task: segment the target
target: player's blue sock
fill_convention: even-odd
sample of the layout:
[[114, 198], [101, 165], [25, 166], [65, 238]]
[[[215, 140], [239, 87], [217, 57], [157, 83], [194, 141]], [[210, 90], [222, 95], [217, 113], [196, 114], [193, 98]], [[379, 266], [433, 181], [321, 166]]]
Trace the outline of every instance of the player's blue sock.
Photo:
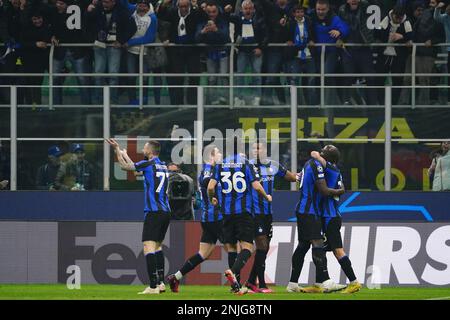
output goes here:
[[341, 267], [349, 280], [351, 282], [356, 280], [356, 275], [355, 277], [354, 271], [352, 267], [351, 262], [348, 256], [347, 257], [346, 255], [341, 258], [338, 261], [341, 266]]
[[165, 265], [164, 255], [162, 250], [160, 250], [155, 252], [156, 262], [156, 269], [158, 277], [158, 282], [160, 283], [164, 283], [164, 277], [165, 273], [164, 269]]
[[200, 253], [198, 253], [194, 255], [187, 260], [186, 261], [180, 270], [180, 271], [183, 276], [190, 272], [191, 271], [197, 266], [203, 262], [204, 260]]
[[150, 286], [150, 288], [156, 288], [157, 285], [156, 256], [154, 252], [150, 252], [152, 253], [147, 253], [145, 256], [147, 264], [147, 270], [149, 278]]

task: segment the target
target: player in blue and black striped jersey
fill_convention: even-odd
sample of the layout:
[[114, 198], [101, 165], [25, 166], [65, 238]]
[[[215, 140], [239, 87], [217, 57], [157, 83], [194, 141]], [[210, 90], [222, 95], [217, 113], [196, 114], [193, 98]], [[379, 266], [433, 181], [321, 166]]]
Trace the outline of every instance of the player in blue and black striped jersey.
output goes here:
[[323, 198], [339, 196], [346, 191], [342, 188], [333, 188], [328, 186], [325, 179], [325, 172], [324, 167], [317, 159], [311, 159], [305, 165], [302, 171], [302, 176], [300, 180], [300, 199], [297, 205], [296, 210], [298, 233], [298, 245], [292, 258], [292, 267], [291, 278], [287, 288], [288, 292], [297, 292], [302, 290], [298, 286], [298, 280], [306, 253], [312, 244], [312, 253], [313, 261], [316, 267], [316, 286], [313, 288], [319, 288], [321, 292], [329, 292], [341, 290], [346, 287], [335, 283], [329, 278], [327, 266], [326, 252], [324, 248], [324, 241], [322, 229], [322, 214], [320, 210]]
[[[264, 293], [270, 293], [273, 291], [268, 288], [265, 282], [265, 262], [269, 248], [272, 235], [272, 204], [254, 190], [251, 190], [252, 198], [252, 211], [254, 215], [255, 227], [255, 238], [256, 250], [254, 262], [248, 281], [246, 283], [247, 288], [255, 292]], [[260, 181], [266, 193], [272, 195], [274, 187], [275, 177], [284, 179], [290, 182], [296, 182], [296, 174], [289, 171], [279, 163], [267, 157], [267, 144], [264, 140], [252, 144], [252, 152], [253, 158], [250, 162], [254, 164], [257, 169], [260, 176]], [[258, 277], [259, 288], [255, 285]]]
[[[344, 251], [342, 239], [340, 231], [342, 223], [342, 219], [339, 210], [339, 197], [321, 196], [319, 202], [319, 208], [322, 218], [322, 228], [325, 239], [325, 247], [327, 251], [332, 251], [335, 257], [341, 266], [349, 281], [349, 285], [343, 291], [343, 293], [353, 293], [359, 291], [362, 286], [357, 280], [349, 258]], [[321, 153], [312, 151], [311, 156], [317, 159], [325, 169], [325, 179], [328, 187], [333, 188], [344, 188], [343, 178], [337, 165], [340, 154], [338, 149], [332, 145], [328, 145], [323, 148]]]
[[272, 202], [272, 197], [266, 193], [259, 181], [259, 175], [254, 165], [250, 163], [241, 152], [225, 157], [222, 163], [215, 165], [214, 174], [208, 185], [208, 195], [211, 202], [215, 205], [219, 204], [218, 200], [215, 196], [215, 189], [217, 184], [220, 183], [222, 188], [221, 192], [222, 198], [220, 202], [220, 206], [224, 221], [223, 227], [225, 246], [228, 252], [237, 252], [237, 242], [239, 241], [241, 249], [234, 262], [229, 259], [230, 269], [225, 270], [225, 275], [232, 288], [233, 293], [243, 294], [247, 292], [247, 288], [241, 288], [236, 276], [244, 266], [252, 254], [254, 235], [254, 221], [252, 215], [252, 204], [251, 189], [254, 189], [265, 198], [268, 202]]
[[[168, 281], [172, 292], [178, 292], [179, 283], [183, 276], [191, 271], [209, 257], [212, 253], [218, 240], [223, 243], [223, 217], [221, 212], [219, 206], [214, 206], [209, 200], [207, 192], [207, 189], [209, 182], [213, 175], [215, 164], [222, 161], [222, 154], [216, 146], [211, 145], [206, 152], [209, 158], [203, 167], [198, 179], [198, 183], [202, 198], [202, 214], [201, 218], [202, 232], [202, 236], [200, 242], [200, 247], [198, 253], [189, 258], [177, 272], [168, 276]], [[221, 184], [216, 185], [215, 193], [218, 197], [219, 203], [221, 198]]]
[[150, 284], [141, 294], [158, 294], [165, 291], [164, 280], [164, 256], [161, 245], [164, 239], [170, 223], [170, 207], [167, 192], [169, 175], [166, 164], [159, 159], [159, 156], [161, 147], [158, 141], [150, 140], [144, 146], [142, 152], [144, 154], [145, 160], [134, 163], [129, 157], [126, 150], [121, 150], [118, 142], [113, 139], [108, 139], [107, 142], [114, 148], [120, 167], [124, 170], [142, 172], [144, 179], [144, 223], [142, 237], [143, 249], [147, 264], [147, 268]]

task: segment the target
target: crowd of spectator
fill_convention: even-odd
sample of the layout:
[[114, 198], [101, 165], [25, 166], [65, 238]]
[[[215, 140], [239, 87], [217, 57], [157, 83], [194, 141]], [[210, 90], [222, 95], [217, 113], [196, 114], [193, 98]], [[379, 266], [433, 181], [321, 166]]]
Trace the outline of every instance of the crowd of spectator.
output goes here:
[[[251, 96], [238, 89], [233, 103], [237, 105], [286, 103], [285, 91], [279, 84], [319, 85], [319, 78], [306, 75], [319, 72], [320, 65], [321, 43], [334, 44], [326, 47], [324, 73], [411, 73], [412, 42], [426, 44], [416, 48], [416, 73], [436, 73], [436, 59], [439, 52], [447, 52], [450, 47], [433, 46], [450, 41], [450, 7], [446, 1], [428, 0], [149, 0], [0, 0], [1, 41], [5, 44], [0, 52], [0, 71], [6, 73], [44, 73], [49, 67], [49, 48], [51, 44], [55, 46], [52, 64], [54, 73], [62, 74], [70, 72], [80, 74], [76, 79], [81, 88], [80, 97], [83, 104], [98, 103], [102, 100], [101, 89], [87, 90], [86, 85], [135, 85], [138, 78], [140, 45], [158, 42], [176, 44], [185, 46], [146, 47], [144, 51], [143, 71], [147, 73], [163, 73], [168, 77], [153, 77], [153, 85], [160, 86], [165, 82], [172, 86], [200, 84], [199, 73], [220, 74], [224, 76], [207, 76], [208, 85], [228, 85], [230, 47], [225, 44], [232, 42], [236, 44], [235, 72], [241, 73], [249, 72], [262, 75], [251, 77], [251, 84], [256, 86]], [[44, 76], [18, 77], [2, 77], [1, 84], [33, 85], [38, 87], [22, 89], [19, 93], [19, 102], [30, 104], [42, 104], [40, 87], [44, 80]], [[360, 90], [361, 97], [354, 99], [354, 89], [340, 90], [338, 98], [342, 104], [384, 104], [383, 93], [376, 89]], [[364, 83], [369, 86], [385, 84], [387, 78], [378, 76], [348, 77], [338, 78], [326, 77], [326, 84], [349, 86]], [[196, 103], [196, 95], [193, 88], [172, 88], [169, 89], [170, 104]], [[409, 104], [411, 95], [409, 89], [395, 89], [393, 103]], [[225, 90], [216, 89], [208, 97], [210, 104], [227, 103], [228, 96]], [[418, 103], [428, 104], [437, 96], [428, 89], [421, 89], [418, 93]], [[370, 44], [375, 43], [403, 43], [407, 46], [367, 47], [346, 46], [346, 43]], [[392, 76], [392, 83], [397, 86], [412, 84], [410, 76]], [[317, 93], [312, 89], [304, 91], [304, 98], [308, 104], [317, 104]], [[137, 89], [126, 89], [129, 104], [137, 104]], [[416, 83], [428, 87], [432, 82], [431, 76], [419, 76]], [[55, 88], [54, 104], [63, 103], [62, 88]], [[153, 95], [155, 105], [161, 102], [161, 88], [155, 86]], [[122, 91], [113, 89], [111, 93], [112, 103], [117, 102]], [[371, 4], [380, 7], [379, 23], [373, 10], [367, 10]], [[236, 76], [236, 84], [242, 86], [249, 82], [247, 78]], [[67, 77], [54, 76], [54, 85], [62, 85]], [[80, 17], [79, 22], [74, 16], [73, 4], [79, 8]], [[129, 77], [106, 76], [123, 72], [133, 74]], [[302, 77], [289, 77], [289, 73], [305, 73]], [[277, 76], [264, 76], [264, 73], [285, 75], [287, 79]], [[104, 76], [89, 77], [85, 75], [93, 72]], [[149, 103], [147, 90], [144, 91], [144, 102]], [[76, 46], [82, 42], [91, 46]], [[267, 85], [262, 89], [257, 87], [262, 84]], [[269, 46], [277, 43], [284, 46]]]

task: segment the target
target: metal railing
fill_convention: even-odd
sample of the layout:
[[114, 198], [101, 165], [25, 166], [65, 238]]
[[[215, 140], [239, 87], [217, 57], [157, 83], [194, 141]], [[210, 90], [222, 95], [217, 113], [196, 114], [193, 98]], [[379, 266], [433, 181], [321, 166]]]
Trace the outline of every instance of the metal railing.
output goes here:
[[[206, 77], [211, 76], [222, 77], [227, 76], [229, 88], [229, 104], [233, 105], [235, 83], [234, 77], [310, 77], [319, 78], [320, 96], [320, 105], [322, 108], [325, 104], [325, 89], [331, 87], [326, 85], [326, 78], [367, 77], [411, 77], [411, 105], [416, 106], [416, 77], [420, 76], [425, 77], [450, 77], [450, 70], [445, 73], [416, 73], [416, 53], [418, 47], [426, 47], [425, 43], [402, 44], [392, 43], [379, 43], [367, 44], [345, 43], [343, 47], [333, 44], [328, 44], [318, 43], [313, 46], [320, 50], [320, 71], [316, 73], [240, 73], [234, 72], [234, 66], [238, 47], [251, 46], [247, 45], [231, 43], [220, 45], [222, 47], [230, 48], [228, 74], [212, 73], [144, 73], [144, 49], [147, 47], [163, 47], [167, 48], [188, 47], [208, 48], [207, 44], [194, 44], [184, 45], [169, 43], [154, 43], [139, 46], [139, 73], [54, 73], [53, 67], [54, 55], [56, 47], [53, 45], [49, 45], [50, 49], [49, 54], [49, 68], [48, 73], [3, 73], [2, 76], [7, 77], [20, 77], [48, 76], [50, 89], [48, 99], [48, 105], [53, 108], [54, 102], [52, 88], [59, 87], [54, 85], [54, 77], [77, 77], [81, 76], [92, 77], [138, 77], [139, 99], [139, 106], [143, 107], [144, 101], [143, 97], [144, 77]], [[377, 48], [388, 47], [407, 47], [411, 49], [411, 73], [357, 73], [353, 74], [343, 73], [326, 73], [325, 68], [326, 50], [331, 47], [340, 48], [365, 47]], [[94, 45], [90, 43], [82, 44], [61, 44], [58, 46], [67, 48], [80, 47], [93, 47]], [[293, 47], [286, 44], [268, 44], [267, 47]], [[432, 45], [435, 47], [448, 47], [450, 44], [446, 43]], [[363, 86], [360, 88], [375, 88], [372, 86]], [[352, 86], [353, 90], [359, 86]]]
[[[298, 170], [297, 165], [298, 161], [298, 147], [297, 143], [303, 141], [320, 141], [384, 142], [384, 168], [385, 170], [384, 189], [388, 191], [391, 190], [391, 175], [392, 166], [391, 162], [392, 156], [392, 142], [404, 141], [419, 142], [424, 141], [431, 142], [436, 142], [449, 138], [444, 136], [442, 139], [392, 139], [391, 131], [392, 111], [392, 86], [384, 87], [385, 103], [383, 107], [380, 111], [384, 110], [385, 125], [384, 130], [385, 138], [365, 138], [361, 139], [355, 138], [346, 139], [342, 138], [299, 138], [297, 125], [298, 111], [307, 108], [299, 104], [298, 97], [298, 91], [301, 87], [293, 86], [289, 86], [290, 94], [290, 106], [282, 106], [290, 109], [290, 131], [291, 169], [294, 173]], [[111, 136], [111, 110], [110, 95], [111, 87], [107, 86], [103, 87], [103, 103], [102, 107], [103, 115], [103, 132], [101, 137], [89, 138], [73, 138], [69, 137], [53, 138], [18, 137], [18, 108], [23, 108], [23, 106], [18, 106], [17, 99], [17, 86], [10, 86], [10, 137], [0, 137], [0, 140], [6, 140], [10, 142], [11, 158], [11, 169], [10, 184], [11, 190], [17, 190], [17, 159], [18, 149], [17, 145], [18, 141], [53, 141], [58, 140], [103, 142], [103, 190], [110, 190], [110, 184], [111, 160], [110, 147], [104, 140]], [[194, 138], [196, 159], [202, 159], [204, 140], [203, 142], [205, 106], [204, 99], [206, 89], [202, 86], [197, 86], [197, 98], [195, 130], [195, 134]], [[290, 190], [296, 190], [296, 183], [291, 183]], [[200, 160], [197, 164], [198, 173], [201, 168]], [[340, 106], [326, 106], [325, 110], [331, 108], [335, 108]], [[207, 106], [207, 108], [217, 108], [217, 106]], [[165, 140], [173, 141], [172, 137]], [[82, 108], [87, 106], [78, 106]], [[240, 107], [244, 109], [249, 107]], [[158, 137], [152, 137], [158, 139]]]

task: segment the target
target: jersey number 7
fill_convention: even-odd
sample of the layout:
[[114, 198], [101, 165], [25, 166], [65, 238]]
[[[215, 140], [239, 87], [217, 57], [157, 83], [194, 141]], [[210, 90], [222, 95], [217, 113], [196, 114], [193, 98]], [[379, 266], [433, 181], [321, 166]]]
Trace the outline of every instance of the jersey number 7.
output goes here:
[[157, 187], [156, 191], [158, 194], [161, 190], [163, 186], [166, 179], [167, 177], [168, 179], [169, 173], [167, 172], [156, 172], [156, 177], [160, 178], [160, 181], [158, 187]]

